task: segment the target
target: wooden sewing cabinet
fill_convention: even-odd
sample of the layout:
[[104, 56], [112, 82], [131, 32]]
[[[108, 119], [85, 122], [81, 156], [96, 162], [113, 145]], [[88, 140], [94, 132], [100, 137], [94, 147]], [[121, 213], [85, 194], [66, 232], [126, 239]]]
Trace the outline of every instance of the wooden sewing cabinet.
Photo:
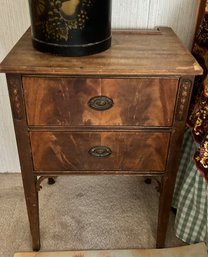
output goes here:
[[162, 183], [160, 197], [156, 247], [164, 247], [165, 238], [178, 164], [185, 123], [195, 75], [201, 74], [202, 70], [188, 51], [184, 47], [170, 28], [161, 28], [157, 30], [143, 31], [114, 31], [112, 47], [108, 50], [98, 54], [85, 57], [60, 57], [42, 53], [33, 49], [31, 42], [30, 29], [25, 33], [1, 64], [0, 71], [6, 73], [15, 129], [26, 201], [34, 251], [40, 248], [38, 197], [38, 188], [41, 180], [45, 177], [67, 175], [104, 175], [162, 176]]

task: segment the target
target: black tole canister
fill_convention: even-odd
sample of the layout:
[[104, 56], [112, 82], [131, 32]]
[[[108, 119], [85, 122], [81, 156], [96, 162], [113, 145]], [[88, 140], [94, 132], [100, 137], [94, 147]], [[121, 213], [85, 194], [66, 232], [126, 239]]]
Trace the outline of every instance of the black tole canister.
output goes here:
[[40, 51], [66, 56], [81, 56], [93, 54], [103, 51], [109, 48], [111, 44], [111, 0], [29, 0], [29, 3], [31, 18], [32, 40], [34, 48]]

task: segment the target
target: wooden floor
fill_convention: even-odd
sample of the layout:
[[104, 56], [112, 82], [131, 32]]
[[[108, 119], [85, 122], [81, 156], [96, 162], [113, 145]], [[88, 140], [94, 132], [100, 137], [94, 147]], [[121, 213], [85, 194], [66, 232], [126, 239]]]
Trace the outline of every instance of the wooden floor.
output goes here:
[[74, 251], [52, 252], [33, 252], [17, 253], [13, 256], [16, 257], [194, 257], [198, 256], [201, 257], [208, 257], [206, 247], [204, 243], [201, 243], [189, 246], [185, 246], [173, 248], [159, 249], [150, 249], [142, 250], [144, 249], [122, 250], [111, 250], [91, 251]]

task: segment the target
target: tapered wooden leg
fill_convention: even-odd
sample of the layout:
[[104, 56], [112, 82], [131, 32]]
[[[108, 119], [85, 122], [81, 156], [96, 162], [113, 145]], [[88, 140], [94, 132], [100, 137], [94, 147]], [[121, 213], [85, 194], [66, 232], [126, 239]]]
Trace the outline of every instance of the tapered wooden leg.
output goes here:
[[[30, 224], [30, 229], [32, 240], [32, 247], [34, 251], [39, 251], [40, 249], [40, 238], [39, 219], [39, 210], [38, 193], [36, 189], [36, 178], [32, 176], [29, 176], [25, 182], [25, 178], [23, 178], [24, 189], [26, 202], [27, 209], [29, 222]], [[28, 185], [28, 182], [30, 184], [30, 188]]]
[[36, 178], [33, 171], [33, 163], [31, 154], [29, 133], [27, 127], [27, 121], [23, 97], [21, 76], [14, 74], [7, 74], [7, 79], [10, 98], [11, 105], [12, 109], [13, 117], [15, 131], [18, 150], [20, 160], [22, 177], [26, 202], [31, 234], [32, 238], [32, 249], [38, 251], [40, 248], [40, 243], [39, 220], [38, 193], [36, 189]]
[[180, 80], [179, 92], [178, 92], [176, 108], [175, 118], [173, 122], [173, 127], [171, 135], [170, 144], [170, 149], [167, 162], [166, 169], [164, 176], [162, 180], [162, 184], [160, 196], [159, 208], [158, 221], [157, 237], [156, 248], [162, 248], [165, 244], [165, 240], [168, 224], [172, 201], [175, 183], [177, 172], [179, 165], [181, 148], [185, 124], [186, 119], [188, 111], [188, 105], [190, 101], [191, 93], [193, 85], [194, 77], [182, 77]]
[[165, 247], [165, 242], [166, 234], [168, 226], [170, 212], [171, 208], [172, 198], [174, 188], [174, 184], [171, 182], [169, 178], [165, 176], [162, 181], [161, 193], [160, 194], [159, 207], [158, 220], [157, 237], [156, 246], [157, 248], [161, 248]]

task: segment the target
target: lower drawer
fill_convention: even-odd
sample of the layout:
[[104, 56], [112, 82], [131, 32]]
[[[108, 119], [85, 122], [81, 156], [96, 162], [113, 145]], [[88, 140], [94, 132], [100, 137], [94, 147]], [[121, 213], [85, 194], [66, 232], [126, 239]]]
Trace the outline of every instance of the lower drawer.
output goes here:
[[166, 163], [170, 133], [150, 132], [31, 132], [30, 134], [33, 160], [35, 171], [78, 171], [82, 172], [85, 171], [133, 171], [144, 170], [160, 171], [164, 171]]

